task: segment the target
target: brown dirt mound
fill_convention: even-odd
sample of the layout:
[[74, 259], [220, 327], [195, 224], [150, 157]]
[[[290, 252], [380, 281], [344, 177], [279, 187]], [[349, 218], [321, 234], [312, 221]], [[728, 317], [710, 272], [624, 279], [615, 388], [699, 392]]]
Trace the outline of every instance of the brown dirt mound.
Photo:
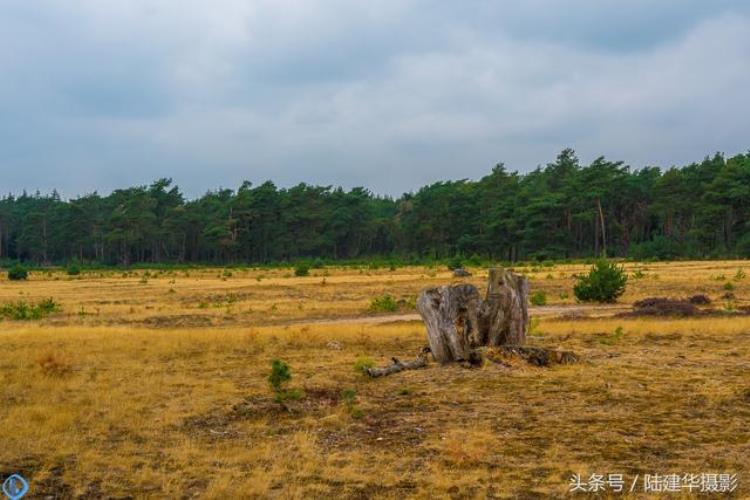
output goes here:
[[711, 301], [709, 297], [704, 294], [698, 294], [691, 296], [688, 300], [691, 304], [698, 305], [707, 305], [711, 303]]
[[650, 297], [645, 299], [638, 301], [633, 304], [633, 310], [625, 315], [634, 316], [695, 316], [701, 314], [701, 310], [693, 303], [689, 300], [672, 299], [663, 297]]

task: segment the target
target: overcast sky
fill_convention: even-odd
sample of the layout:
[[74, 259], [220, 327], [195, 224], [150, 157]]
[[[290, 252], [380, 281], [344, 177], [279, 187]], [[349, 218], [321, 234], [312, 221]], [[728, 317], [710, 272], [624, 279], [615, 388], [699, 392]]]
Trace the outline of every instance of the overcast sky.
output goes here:
[[739, 0], [534, 0], [512, 1], [324, 0], [4, 0], [0, 6], [0, 192], [57, 188], [65, 196], [148, 183], [159, 177], [172, 177], [190, 197], [213, 187], [237, 187], [245, 178], [256, 184], [269, 178], [282, 187], [302, 182], [367, 187], [377, 193], [397, 195], [436, 180], [482, 177], [498, 161], [523, 172], [553, 160], [559, 149], [573, 147], [584, 162], [602, 154], [634, 166], [683, 164], [720, 150], [729, 154], [750, 150], [750, 2]]

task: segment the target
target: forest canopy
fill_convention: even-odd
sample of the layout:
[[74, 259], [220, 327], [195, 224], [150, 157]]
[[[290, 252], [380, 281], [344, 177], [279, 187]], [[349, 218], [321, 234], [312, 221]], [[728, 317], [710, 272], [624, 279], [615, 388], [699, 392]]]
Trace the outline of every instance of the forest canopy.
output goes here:
[[374, 195], [364, 187], [346, 189], [303, 184], [281, 189], [269, 181], [257, 186], [245, 181], [237, 190], [221, 189], [189, 201], [169, 179], [160, 179], [149, 185], [116, 190], [105, 196], [94, 193], [63, 201], [57, 193], [9, 195], [0, 200], [0, 260], [45, 264], [71, 262], [129, 265], [139, 263], [269, 263], [311, 258], [338, 260], [377, 257], [412, 259], [442, 259], [457, 255], [506, 260], [585, 258], [599, 256], [663, 259], [750, 256], [750, 153], [725, 158], [721, 153], [681, 168], [673, 167], [663, 171], [655, 166], [637, 169], [601, 157], [583, 166], [572, 149], [564, 149], [553, 162], [525, 174], [508, 171], [502, 163], [480, 180], [439, 181], [396, 199]]

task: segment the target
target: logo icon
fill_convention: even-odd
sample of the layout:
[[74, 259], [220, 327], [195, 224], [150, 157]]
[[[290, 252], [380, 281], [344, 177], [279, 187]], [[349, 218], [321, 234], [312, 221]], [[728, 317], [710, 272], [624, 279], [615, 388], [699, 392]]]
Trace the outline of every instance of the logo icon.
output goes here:
[[2, 492], [11, 500], [18, 500], [25, 496], [29, 489], [29, 486], [26, 480], [19, 474], [13, 474], [4, 481], [2, 485]]

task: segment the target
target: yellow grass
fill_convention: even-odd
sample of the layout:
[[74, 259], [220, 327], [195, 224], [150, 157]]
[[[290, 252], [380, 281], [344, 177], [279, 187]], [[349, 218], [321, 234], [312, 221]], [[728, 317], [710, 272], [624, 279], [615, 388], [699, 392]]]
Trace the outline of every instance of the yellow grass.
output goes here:
[[[29, 283], [0, 282], [0, 303], [52, 297], [64, 307], [60, 314], [35, 322], [0, 322], [0, 479], [16, 471], [30, 479], [32, 493], [67, 496], [204, 497], [208, 498], [267, 497], [478, 497], [525, 498], [566, 496], [571, 474], [737, 473], [740, 497], [750, 497], [750, 316], [677, 319], [543, 317], [534, 328], [530, 344], [573, 350], [584, 358], [581, 364], [540, 369], [515, 362], [511, 370], [491, 363], [475, 370], [434, 366], [372, 381], [353, 371], [354, 360], [365, 355], [384, 365], [393, 356], [412, 356], [426, 342], [419, 322], [360, 324], [309, 322], [323, 318], [345, 318], [366, 314], [371, 297], [385, 293], [406, 299], [426, 286], [452, 281], [447, 271], [416, 268], [393, 270], [314, 269], [315, 277], [293, 278], [290, 271], [233, 270], [229, 278], [217, 270], [132, 275], [88, 273], [79, 278], [34, 273]], [[686, 263], [627, 265], [642, 270], [647, 277], [632, 281], [622, 303], [651, 295], [684, 296], [703, 292], [720, 308], [726, 305], [724, 282], [732, 281], [735, 307], [750, 299], [749, 279], [731, 280], [745, 262], [690, 262]], [[532, 290], [546, 290], [550, 304], [572, 303], [571, 276], [587, 266], [522, 269], [532, 278]], [[273, 358], [283, 358], [292, 368], [291, 387], [302, 389], [305, 396], [284, 408], [273, 402], [266, 378]], [[354, 415], [339, 396], [344, 389], [355, 389], [360, 416]], [[475, 269], [474, 283], [482, 285], [482, 272]]]

